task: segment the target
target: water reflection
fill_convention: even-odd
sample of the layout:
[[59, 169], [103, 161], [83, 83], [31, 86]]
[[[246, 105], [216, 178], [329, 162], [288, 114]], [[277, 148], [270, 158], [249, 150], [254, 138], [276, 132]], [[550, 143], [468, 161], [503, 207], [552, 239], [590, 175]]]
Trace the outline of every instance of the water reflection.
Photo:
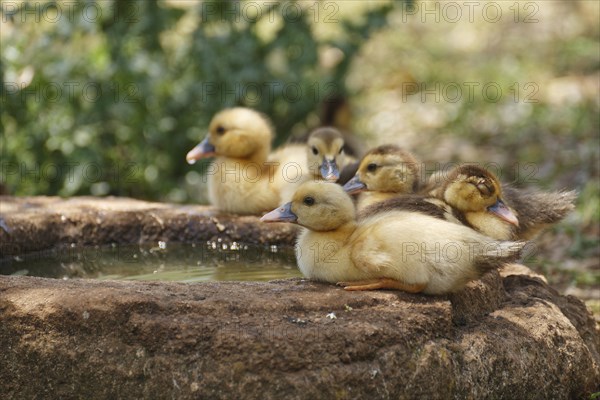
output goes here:
[[204, 281], [262, 281], [301, 276], [296, 266], [293, 250], [271, 246], [265, 247], [244, 245], [239, 243], [210, 242], [199, 244], [188, 244], [159, 242], [150, 246], [128, 245], [116, 245], [101, 247], [66, 247], [61, 249], [7, 258], [0, 260], [0, 275], [23, 275], [67, 279], [78, 278], [132, 280], [155, 280], [189, 282]]

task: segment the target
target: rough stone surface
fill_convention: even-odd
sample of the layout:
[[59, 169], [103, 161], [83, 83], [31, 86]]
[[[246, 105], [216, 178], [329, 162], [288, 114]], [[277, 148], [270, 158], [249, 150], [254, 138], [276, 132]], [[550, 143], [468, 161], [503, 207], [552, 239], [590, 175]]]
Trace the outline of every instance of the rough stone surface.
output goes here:
[[[192, 284], [72, 280], [66, 281], [26, 277], [0, 277], [0, 378], [5, 398], [179, 398], [221, 398], [300, 399], [369, 398], [561, 399], [582, 398], [597, 389], [600, 381], [598, 333], [590, 314], [577, 298], [560, 296], [537, 278], [514, 274], [502, 279], [497, 275], [491, 279], [473, 284], [451, 299], [394, 292], [347, 292], [333, 286], [300, 280], [288, 280], [265, 283], [214, 283]], [[469, 314], [469, 318], [457, 321], [453, 316]], [[476, 316], [472, 308], [483, 311]]]
[[20, 197], [0, 196], [0, 257], [50, 249], [58, 244], [97, 245], [116, 243], [146, 243], [159, 241], [194, 242], [222, 239], [227, 242], [240, 241], [249, 244], [293, 244], [297, 228], [290, 224], [271, 224], [259, 223], [259, 216], [236, 216], [225, 214], [220, 214], [210, 207], [147, 202], [125, 198], [113, 198], [78, 197], [67, 199], [56, 197]]
[[[560, 295], [524, 266], [513, 265], [470, 284], [464, 291], [448, 296], [424, 296], [392, 291], [346, 292], [338, 287], [296, 279], [259, 283], [204, 283], [126, 282], [83, 280], [58, 280], [18, 276], [0, 276], [0, 387], [2, 399], [95, 399], [138, 398], [216, 399], [247, 398], [352, 399], [356, 398], [407, 399], [581, 399], [600, 389], [600, 334], [590, 312], [578, 298]], [[208, 208], [153, 204], [124, 199], [107, 199], [1, 198], [1, 240], [11, 239], [8, 253], [50, 247], [62, 242], [88, 244], [184, 239], [201, 240], [222, 237], [258, 243], [289, 243], [294, 233], [284, 226], [264, 228], [252, 217], [215, 216]]]

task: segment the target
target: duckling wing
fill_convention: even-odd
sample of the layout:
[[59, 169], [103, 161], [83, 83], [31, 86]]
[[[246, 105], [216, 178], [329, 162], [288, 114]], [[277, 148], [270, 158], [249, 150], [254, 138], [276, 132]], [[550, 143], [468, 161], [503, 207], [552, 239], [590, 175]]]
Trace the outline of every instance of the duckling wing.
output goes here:
[[360, 211], [358, 216], [359, 220], [394, 211], [401, 211], [414, 212], [440, 219], [449, 219], [452, 214], [451, 208], [444, 202], [434, 198], [430, 198], [417, 195], [401, 195], [396, 197], [380, 202], [371, 205]]
[[[506, 239], [513, 238], [513, 232], [510, 227], [508, 229], [505, 223], [494, 218], [490, 218], [487, 214], [483, 213], [484, 222], [478, 223], [474, 223], [462, 212], [446, 203], [445, 201], [435, 197], [418, 195], [401, 195], [394, 198], [370, 205], [359, 211], [358, 216], [359, 220], [367, 218], [382, 213], [393, 211], [403, 211], [414, 212], [468, 227], [476, 230], [490, 237], [500, 239]], [[488, 230], [478, 229], [484, 225]], [[498, 228], [490, 229], [497, 224]]]
[[351, 260], [355, 267], [362, 272], [365, 278], [389, 278], [398, 280], [408, 284], [423, 284], [429, 281], [429, 271], [421, 265], [416, 265], [410, 260], [403, 257], [404, 241], [408, 239], [399, 233], [402, 229], [395, 220], [386, 222], [380, 220], [375, 222], [372, 220], [367, 222], [366, 226], [359, 228], [351, 244]]
[[355, 266], [364, 272], [366, 276], [382, 277], [385, 271], [393, 268], [395, 264], [392, 254], [386, 246], [386, 242], [381, 240], [376, 234], [365, 234], [361, 239], [356, 241], [352, 247], [351, 255], [351, 259]]
[[389, 278], [398, 280], [407, 284], [421, 284], [426, 285], [424, 292], [431, 294], [441, 294], [458, 290], [471, 280], [479, 278], [490, 269], [515, 260], [524, 244], [519, 243], [496, 241], [460, 224], [451, 223], [441, 219], [413, 212], [396, 211], [374, 216], [361, 222], [353, 239], [351, 257], [355, 267], [362, 270], [366, 278]]

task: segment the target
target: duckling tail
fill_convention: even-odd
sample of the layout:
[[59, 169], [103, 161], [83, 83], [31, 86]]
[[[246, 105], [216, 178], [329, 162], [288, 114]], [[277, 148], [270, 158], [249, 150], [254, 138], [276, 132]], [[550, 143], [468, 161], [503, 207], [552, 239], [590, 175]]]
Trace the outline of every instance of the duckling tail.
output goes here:
[[511, 207], [517, 211], [520, 226], [518, 234], [518, 238], [529, 239], [546, 226], [546, 225], [556, 223], [563, 219], [568, 213], [574, 209], [574, 203], [577, 197], [577, 191], [569, 191], [547, 192], [517, 189], [509, 186], [502, 186], [506, 199]]
[[539, 223], [555, 223], [563, 219], [568, 213], [574, 209], [574, 203], [577, 197], [577, 191], [561, 191], [559, 192], [552, 192], [546, 193], [540, 192], [531, 194], [531, 202], [537, 205], [537, 207], [541, 212], [538, 218]]
[[518, 260], [527, 242], [497, 241], [492, 241], [487, 244], [481, 253], [476, 256], [474, 264], [478, 272], [482, 275], [491, 270], [500, 268], [505, 264], [514, 262]]

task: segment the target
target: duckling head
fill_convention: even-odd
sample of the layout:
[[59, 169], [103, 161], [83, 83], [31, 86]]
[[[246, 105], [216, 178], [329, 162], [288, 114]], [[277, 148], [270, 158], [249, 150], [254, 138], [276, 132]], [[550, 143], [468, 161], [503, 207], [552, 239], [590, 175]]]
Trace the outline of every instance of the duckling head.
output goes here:
[[420, 165], [414, 156], [409, 152], [395, 145], [384, 145], [373, 149], [366, 154], [361, 161], [356, 174], [343, 188], [350, 194], [357, 193], [364, 190], [382, 192], [388, 192], [402, 194], [414, 193], [420, 187]]
[[339, 228], [347, 223], [355, 220], [355, 212], [353, 203], [347, 193], [337, 184], [321, 181], [309, 181], [304, 183], [298, 188], [293, 197], [292, 201], [264, 215], [260, 220], [264, 222], [289, 222], [296, 223], [309, 229], [315, 231], [331, 231]]
[[340, 172], [338, 166], [343, 165], [345, 161], [344, 146], [344, 139], [341, 133], [337, 129], [330, 127], [324, 127], [315, 129], [310, 135], [307, 142], [307, 159], [309, 167], [315, 176], [319, 176], [328, 181], [334, 182], [338, 180], [340, 176]]
[[220, 111], [212, 119], [209, 125], [209, 131], [204, 140], [190, 151], [186, 157], [188, 163], [192, 164], [202, 158], [218, 156], [264, 162], [270, 150], [273, 130], [269, 120], [263, 115], [249, 108], [237, 107]]
[[478, 212], [487, 211], [492, 213], [509, 223], [518, 226], [519, 222], [515, 215], [502, 199], [502, 193], [500, 183], [497, 177], [492, 173], [483, 168], [473, 165], [463, 165], [453, 170], [448, 177], [443, 190], [443, 199], [451, 206], [463, 212]]

